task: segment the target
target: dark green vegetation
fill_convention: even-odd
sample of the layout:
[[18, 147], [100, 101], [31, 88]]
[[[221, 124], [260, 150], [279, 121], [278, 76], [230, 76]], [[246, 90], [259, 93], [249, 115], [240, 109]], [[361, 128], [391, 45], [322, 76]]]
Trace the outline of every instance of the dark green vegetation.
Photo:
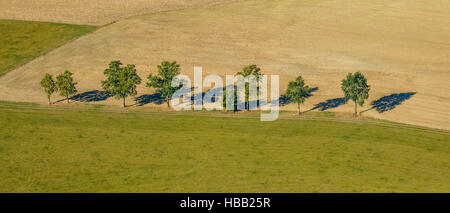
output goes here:
[[342, 80], [341, 88], [344, 93], [346, 99], [349, 100], [349, 99], [353, 101], [355, 105], [354, 104], [355, 108], [354, 115], [357, 116], [357, 105], [363, 106], [364, 103], [366, 99], [368, 99], [369, 95], [370, 87], [367, 83], [367, 80], [362, 73], [358, 72], [353, 73], [348, 73], [347, 78]]
[[77, 82], [75, 82], [72, 76], [74, 74], [67, 70], [64, 73], [60, 74], [56, 77], [56, 87], [60, 94], [60, 96], [66, 97], [66, 100], [68, 104], [69, 102], [69, 96], [74, 95], [77, 91], [76, 86]]
[[57, 87], [52, 75], [47, 73], [46, 73], [42, 80], [41, 80], [40, 84], [43, 89], [47, 95], [48, 101], [49, 106], [51, 103], [51, 95], [55, 92], [57, 91]]
[[106, 80], [101, 81], [102, 86], [105, 91], [114, 95], [116, 99], [122, 99], [123, 101], [122, 106], [125, 107], [126, 106], [125, 102], [125, 98], [129, 96], [135, 96], [137, 93], [136, 86], [141, 83], [141, 78], [137, 75], [135, 65], [129, 64], [122, 68], [122, 62], [118, 61], [113, 61], [109, 63], [109, 68], [104, 71], [105, 76], [107, 77]]
[[157, 67], [158, 71], [158, 75], [155, 75], [155, 76], [151, 74], [147, 77], [148, 81], [146, 85], [147, 87], [152, 88], [156, 88], [156, 91], [161, 94], [161, 96], [165, 98], [168, 108], [170, 105], [170, 100], [173, 94], [183, 86], [181, 84], [177, 87], [172, 87], [172, 81], [176, 76], [180, 74], [180, 65], [176, 63], [176, 61], [171, 62], [167, 61], [164, 61]]
[[[259, 80], [261, 77], [261, 70], [256, 64], [252, 64], [252, 65], [245, 66], [242, 71], [243, 72], [238, 72], [237, 75], [242, 75], [243, 77], [247, 77], [254, 76], [255, 78], [255, 82], [259, 82]], [[250, 110], [250, 99], [249, 101], [250, 95], [250, 82], [245, 82], [245, 109]], [[256, 89], [257, 97], [259, 96], [259, 90], [258, 92], [259, 84], [260, 83], [256, 83], [257, 85], [255, 89]], [[235, 99], [237, 99], [238, 98], [236, 94]], [[237, 100], [234, 101], [237, 102]], [[226, 101], [226, 96], [225, 99]]]
[[301, 113], [300, 105], [309, 97], [311, 96], [309, 86], [305, 85], [305, 83], [302, 77], [303, 76], [298, 76], [295, 81], [293, 81], [289, 82], [288, 87], [286, 91], [286, 96], [289, 97], [292, 102], [297, 103], [298, 111], [299, 116]]
[[[259, 113], [179, 112], [122, 111], [97, 105], [82, 106], [78, 109], [58, 107], [42, 108], [34, 104], [0, 102], [0, 192], [446, 192], [450, 191], [450, 132], [439, 131], [373, 120], [341, 121], [335, 118], [333, 113], [305, 114], [302, 119], [284, 112], [276, 122], [259, 122]], [[306, 119], [311, 114], [315, 119]]]
[[93, 31], [97, 28], [93, 26], [84, 26], [76, 25], [26, 21], [4, 20], [0, 20], [0, 30], [1, 34], [0, 41], [0, 76], [11, 70], [20, 66], [30, 61], [35, 58], [48, 52], [53, 49], [62, 45], [69, 41]]

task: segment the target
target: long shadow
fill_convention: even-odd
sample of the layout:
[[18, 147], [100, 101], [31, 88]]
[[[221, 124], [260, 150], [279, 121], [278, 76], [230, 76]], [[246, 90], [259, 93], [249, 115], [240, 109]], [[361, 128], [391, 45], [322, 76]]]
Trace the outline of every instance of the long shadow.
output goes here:
[[160, 105], [164, 103], [165, 101], [165, 100], [161, 95], [160, 93], [157, 93], [153, 94], [146, 94], [139, 96], [134, 99], [135, 100], [137, 105], [140, 106], [146, 105], [147, 104], [154, 103]]
[[[90, 91], [78, 94], [73, 96], [68, 99], [72, 101], [87, 102], [92, 102], [103, 101], [107, 99], [113, 95], [109, 93], [108, 92], [96, 90], [91, 90], [93, 91]], [[56, 103], [62, 102], [68, 100], [66, 99], [63, 99], [56, 101]]]
[[[154, 103], [160, 105], [166, 102], [165, 98], [163, 97], [162, 97], [160, 93], [156, 93], [152, 94], [146, 94], [139, 96], [134, 99], [136, 103], [135, 105], [140, 106], [146, 105], [147, 104]], [[194, 101], [196, 96], [199, 96], [204, 97], [206, 93], [205, 92], [201, 93], [195, 94], [191, 96], [191, 102], [194, 104], [199, 104], [201, 105], [203, 103], [197, 103]], [[188, 94], [192, 92], [194, 88], [193, 86], [192, 88], [185, 90], [187, 91], [182, 91], [183, 94]], [[212, 97], [212, 100], [215, 101], [216, 99], [216, 97]]]
[[377, 112], [382, 113], [392, 110], [405, 101], [409, 99], [414, 95], [417, 93], [415, 92], [409, 92], [407, 93], [396, 93], [386, 96], [374, 101], [370, 104], [373, 106], [369, 109], [361, 112], [363, 112], [368, 111], [374, 108]]
[[[199, 93], [194, 93], [191, 97], [191, 101], [193, 105], [199, 105], [213, 103], [217, 101], [222, 102], [219, 98], [215, 96], [209, 94], [215, 94], [221, 90], [224, 94], [227, 87], [231, 86], [230, 84], [226, 87], [212, 88], [205, 92]], [[153, 94], [147, 94], [139, 96], [135, 98], [136, 105], [141, 106], [152, 103], [161, 104], [165, 102], [165, 99], [158, 93]], [[278, 100], [281, 107], [282, 106], [286, 105], [291, 102], [289, 98], [285, 95], [281, 95]], [[310, 93], [309, 97], [311, 97], [313, 92], [317, 91], [319, 87], [313, 87], [315, 88], [310, 88], [309, 93]], [[255, 107], [260, 106], [259, 100], [255, 100], [256, 103], [249, 103], [249, 105]], [[196, 87], [193, 87], [182, 93], [188, 94], [193, 91]], [[203, 97], [199, 100], [203, 100], [203, 103], [194, 101], [196, 96]], [[235, 89], [237, 89], [235, 85]], [[241, 101], [238, 102], [241, 103]]]
[[68, 99], [75, 101], [86, 102], [92, 102], [103, 101], [107, 99], [113, 95], [109, 93], [104, 91], [94, 90], [92, 91], [90, 91], [75, 95]]
[[[291, 103], [291, 102], [290, 98], [286, 95], [284, 94], [279, 97], [279, 104], [280, 106], [284, 106]], [[312, 93], [318, 90], [318, 87], [313, 87], [315, 88], [310, 88], [308, 92], [309, 92], [309, 94], [308, 98], [314, 95]]]
[[[278, 100], [273, 100], [272, 102], [276, 102], [278, 101], [279, 105], [282, 106], [289, 104], [291, 102], [290, 98], [285, 95], [281, 95]], [[260, 101], [258, 100], [252, 100], [254, 101], [250, 101], [249, 105], [250, 109], [253, 109], [267, 104], [269, 103], [264, 102], [264, 101], [260, 103]], [[312, 96], [314, 95], [312, 93], [318, 90], [318, 87], [314, 87], [309, 89], [309, 94], [308, 98]], [[216, 101], [214, 96], [213, 98], [212, 96], [213, 101], [209, 100], [211, 97], [208, 96], [204, 102], [206, 103], [210, 103]], [[223, 90], [223, 93], [225, 93], [226, 88], [231, 86], [233, 85], [229, 85], [226, 87], [218, 88], [214, 88], [216, 89]], [[240, 101], [239, 99], [238, 104], [246, 104], [241, 100]], [[236, 87], [236, 85], [234, 89], [238, 89]], [[206, 93], [203, 93], [203, 97], [205, 94]]]
[[284, 94], [280, 96], [279, 99], [279, 104], [280, 106], [284, 106], [291, 103], [291, 101], [289, 97], [286, 95]]
[[204, 104], [213, 103], [217, 101], [223, 102], [221, 101], [223, 100], [219, 100], [219, 98], [212, 94], [216, 94], [222, 91], [222, 94], [225, 93], [225, 87], [218, 87], [216, 88], [212, 88], [205, 92], [200, 93], [192, 95], [192, 100], [194, 103], [194, 105], [202, 105], [202, 103], [200, 102], [195, 102], [195, 97], [201, 95], [202, 99]]
[[320, 111], [324, 111], [330, 109], [335, 108], [344, 104], [347, 103], [347, 99], [343, 98], [333, 98], [335, 99], [330, 99], [320, 103], [317, 104], [311, 109], [307, 111], [310, 111], [318, 109]]

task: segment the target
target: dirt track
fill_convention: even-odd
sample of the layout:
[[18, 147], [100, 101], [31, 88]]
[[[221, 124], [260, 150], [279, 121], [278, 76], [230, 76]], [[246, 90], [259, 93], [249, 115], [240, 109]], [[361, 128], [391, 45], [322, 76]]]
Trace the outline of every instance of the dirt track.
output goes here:
[[[181, 65], [185, 74], [193, 73], [193, 65], [204, 67], [204, 74], [235, 74], [244, 64], [257, 63], [266, 74], [281, 74], [282, 91], [286, 88], [287, 82], [302, 74], [310, 86], [319, 88], [303, 107], [304, 110], [312, 109], [316, 104], [342, 97], [340, 82], [348, 72], [361, 71], [367, 76], [372, 87], [369, 100], [363, 108], [365, 115], [400, 122], [450, 130], [450, 42], [450, 3], [446, 1], [392, 1], [388, 0], [360, 1], [343, 0], [335, 1], [260, 0], [221, 5], [212, 7], [160, 13], [135, 17], [112, 24], [62, 47], [0, 78], [0, 100], [46, 102], [45, 96], [39, 86], [39, 81], [45, 72], [56, 73], [69, 69], [75, 73], [75, 77], [79, 82], [79, 91], [83, 92], [100, 89], [100, 80], [104, 79], [103, 72], [110, 60], [119, 59], [126, 63], [135, 63], [142, 78], [155, 71], [157, 65], [163, 60], [177, 60]], [[329, 101], [329, 110], [352, 112], [352, 103], [332, 107], [337, 101]], [[387, 107], [392, 109], [380, 113], [369, 104], [383, 97], [389, 102], [377, 106], [381, 111]], [[138, 89], [140, 95], [153, 93], [142, 86]], [[111, 98], [97, 103], [120, 104]], [[283, 109], [296, 110], [295, 106], [287, 105]], [[144, 106], [166, 107], [164, 105], [148, 104]]]

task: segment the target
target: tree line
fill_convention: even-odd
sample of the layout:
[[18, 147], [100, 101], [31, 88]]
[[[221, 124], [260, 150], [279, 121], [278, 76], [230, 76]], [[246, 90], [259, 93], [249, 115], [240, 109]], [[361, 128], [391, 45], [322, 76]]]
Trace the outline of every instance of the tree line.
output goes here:
[[57, 74], [56, 81], [54, 80], [52, 75], [47, 73], [45, 75], [41, 81], [40, 84], [44, 91], [47, 95], [49, 105], [50, 103], [51, 105], [51, 95], [56, 92], [59, 92], [61, 96], [66, 97], [67, 102], [69, 103], [69, 97], [77, 92], [76, 86], [77, 82], [74, 81], [72, 75], [74, 74], [67, 70], [63, 73], [58, 75]]
[[[124, 66], [121, 61], [116, 60], [109, 63], [109, 67], [103, 71], [106, 79], [101, 81], [102, 88], [107, 92], [111, 94], [117, 99], [122, 99], [122, 106], [126, 107], [125, 98], [137, 95], [136, 85], [141, 84], [142, 80], [137, 74], [135, 65], [131, 64]], [[155, 88], [156, 90], [167, 103], [170, 108], [170, 100], [172, 96], [182, 86], [176, 87], [171, 87], [172, 79], [176, 76], [180, 74], [180, 65], [175, 62], [163, 61], [157, 68], [157, 75], [150, 74], [147, 78], [146, 87]], [[363, 106], [365, 101], [369, 96], [370, 87], [367, 83], [367, 80], [361, 72], [349, 73], [341, 83], [341, 88], [345, 96], [345, 100], [352, 100], [355, 105], [354, 115], [358, 115], [357, 106]], [[48, 103], [51, 104], [51, 95], [57, 91], [61, 96], [66, 97], [67, 103], [69, 103], [69, 96], [74, 95], [77, 91], [76, 87], [77, 83], [73, 78], [73, 73], [67, 70], [65, 72], [56, 76], [56, 82], [51, 74], [46, 73], [40, 83], [46, 94], [48, 99]], [[310, 86], [305, 84], [304, 78], [300, 75], [293, 81], [289, 82], [286, 94], [290, 101], [297, 104], [298, 114], [302, 114], [300, 107], [310, 95]], [[261, 70], [257, 65], [253, 64], [244, 67], [241, 72], [236, 73], [245, 77], [255, 75], [257, 82], [261, 75]], [[245, 82], [245, 108], [249, 111], [249, 83]], [[238, 102], [235, 90], [234, 100], [235, 110]], [[223, 94], [223, 101], [224, 107], [227, 99], [225, 91]]]

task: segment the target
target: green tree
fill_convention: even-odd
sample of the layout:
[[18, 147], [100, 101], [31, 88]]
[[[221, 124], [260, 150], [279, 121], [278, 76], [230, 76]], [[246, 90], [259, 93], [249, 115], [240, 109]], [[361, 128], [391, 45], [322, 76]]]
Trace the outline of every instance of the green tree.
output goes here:
[[[253, 64], [251, 65], [245, 66], [242, 71], [237, 73], [237, 75], [242, 75], [243, 77], [247, 77], [251, 75], [253, 75], [256, 77], [257, 85], [262, 74], [260, 72], [261, 70], [257, 65]], [[248, 110], [250, 110], [249, 105], [249, 101], [250, 95], [249, 86], [250, 86], [249, 82], [246, 82], [245, 85], [245, 108]], [[259, 86], [257, 86], [257, 95], [259, 95], [259, 89], [258, 91]]]
[[299, 116], [301, 114], [300, 105], [303, 104], [306, 99], [307, 98], [311, 96], [310, 91], [309, 93], [310, 88], [306, 85], [305, 84], [303, 79], [302, 76], [298, 76], [294, 81], [289, 82], [288, 87], [286, 91], [286, 95], [292, 102], [297, 103], [298, 108], [298, 112]]
[[50, 74], [46, 73], [42, 80], [41, 80], [40, 84], [41, 86], [44, 90], [47, 95], [48, 99], [48, 103], [50, 106], [51, 102], [51, 95], [55, 92], [57, 88], [56, 87], [55, 81], [53, 80], [53, 76]]
[[234, 99], [233, 101], [233, 97], [227, 97], [226, 94], [226, 89], [224, 89], [223, 94], [223, 108], [226, 112], [227, 110], [227, 101], [234, 103], [233, 106], [233, 111], [235, 112], [237, 111], [238, 97], [236, 88], [234, 88]]
[[167, 102], [167, 106], [170, 107], [170, 100], [173, 94], [183, 86], [181, 85], [177, 87], [172, 87], [171, 83], [172, 83], [173, 78], [180, 74], [180, 65], [176, 63], [176, 61], [171, 62], [167, 61], [163, 61], [160, 65], [157, 66], [158, 71], [158, 75], [153, 76], [151, 73], [148, 77], [148, 81], [146, 86], [150, 88], [156, 88], [158, 93], [160, 93], [162, 98], [163, 96]]
[[347, 79], [342, 80], [342, 82], [341, 87], [344, 93], [347, 100], [350, 99], [355, 103], [355, 110], [354, 115], [357, 116], [357, 105], [363, 106], [364, 103], [366, 99], [368, 99], [369, 95], [370, 87], [367, 83], [367, 79], [359, 72], [353, 73], [355, 74], [349, 73], [346, 78]]
[[77, 91], [76, 86], [77, 82], [74, 81], [72, 75], [74, 74], [67, 70], [62, 74], [58, 75], [56, 78], [56, 87], [59, 92], [61, 96], [66, 97], [67, 103], [69, 103], [69, 96], [75, 94]]
[[136, 87], [141, 83], [141, 79], [138, 75], [134, 64], [129, 64], [122, 68], [122, 63], [117, 60], [109, 63], [109, 68], [105, 69], [104, 73], [107, 78], [105, 80], [101, 81], [102, 87], [105, 91], [111, 93], [117, 99], [123, 99], [123, 104], [124, 109], [126, 106], [125, 99], [129, 96], [135, 96], [137, 93]]

